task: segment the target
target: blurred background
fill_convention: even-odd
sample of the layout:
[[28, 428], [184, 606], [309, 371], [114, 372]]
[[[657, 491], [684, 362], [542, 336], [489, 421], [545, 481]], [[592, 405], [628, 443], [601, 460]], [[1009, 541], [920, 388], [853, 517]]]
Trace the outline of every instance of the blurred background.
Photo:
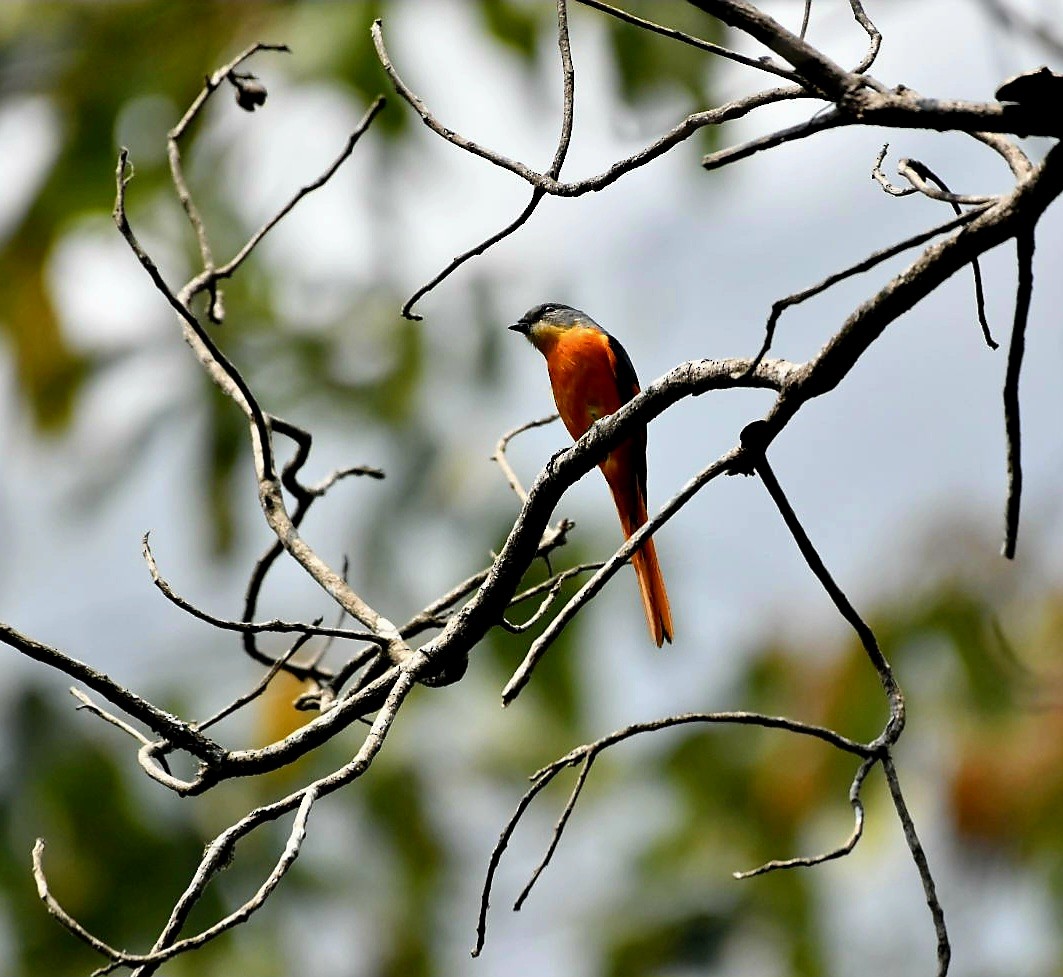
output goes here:
[[[306, 537], [388, 618], [401, 621], [485, 563], [512, 523], [518, 504], [489, 458], [501, 432], [553, 410], [542, 360], [504, 327], [534, 303], [554, 299], [585, 309], [625, 343], [645, 383], [688, 358], [752, 354], [772, 301], [949, 215], [939, 203], [888, 197], [868, 178], [884, 133], [838, 130], [706, 175], [700, 155], [803, 118], [809, 107], [780, 106], [698, 137], [597, 195], [544, 202], [530, 224], [421, 300], [419, 324], [399, 317], [402, 301], [458, 253], [508, 223], [527, 202], [526, 185], [435, 138], [391, 91], [372, 51], [368, 26], [379, 15], [395, 66], [448, 127], [541, 169], [554, 154], [562, 100], [552, 3], [535, 0], [316, 3], [8, 2], [0, 16], [0, 620], [95, 666], [186, 718], [204, 718], [258, 679], [236, 639], [186, 617], [155, 593], [139, 553], [147, 529], [162, 571], [179, 592], [221, 616], [237, 616], [250, 565], [270, 541], [258, 509], [242, 417], [210, 387], [110, 219], [117, 147], [127, 145], [137, 173], [128, 194], [132, 224], [174, 287], [197, 270], [198, 252], [167, 175], [164, 138], [213, 69], [255, 39], [292, 46], [250, 62], [270, 97], [252, 116], [221, 89], [185, 143], [186, 170], [220, 261], [333, 159], [374, 95], [386, 91], [390, 104], [334, 179], [280, 225], [226, 288], [227, 319], [215, 334], [269, 409], [314, 431], [311, 478], [350, 463], [384, 467], [386, 482], [345, 482], [307, 518]], [[368, 776], [316, 808], [304, 852], [283, 887], [251, 922], [163, 974], [549, 975], [929, 973], [934, 936], [920, 886], [878, 772], [866, 783], [867, 834], [852, 856], [820, 868], [736, 882], [730, 872], [834, 846], [850, 832], [853, 761], [825, 748], [767, 731], [684, 728], [629, 743], [599, 761], [556, 857], [519, 915], [507, 909], [542, 853], [571, 781], [543, 794], [518, 830], [497, 880], [484, 955], [468, 960], [488, 853], [533, 771], [578, 744], [624, 724], [688, 710], [766, 709], [869, 738], [883, 726], [886, 704], [862, 652], [809, 573], [757, 482], [716, 481], [658, 536], [676, 623], [676, 645], [658, 654], [647, 640], [632, 573], [621, 573], [554, 648], [521, 698], [503, 713], [498, 693], [531, 640], [493, 633], [458, 686], [416, 692]], [[984, 261], [990, 323], [1004, 350], [983, 345], [966, 271], [893, 326], [840, 388], [805, 409], [772, 448], [777, 473], [831, 570], [875, 629], [910, 699], [898, 768], [949, 920], [956, 975], [1063, 975], [1063, 588], [1060, 414], [1061, 209], [1041, 223], [1023, 392], [1026, 490], [1018, 560], [999, 558], [1005, 483], [1001, 394], [1016, 275], [1010, 245]], [[43, 835], [56, 896], [112, 946], [147, 948], [211, 838], [234, 819], [342, 762], [358, 748], [358, 729], [284, 773], [181, 801], [139, 774], [130, 741], [74, 707], [66, 679], [7, 651], [0, 686], [0, 953], [11, 976], [87, 973], [102, 962], [48, 918], [37, 899], [28, 865], [33, 839]], [[571, 5], [577, 101], [568, 180], [599, 173], [693, 111], [769, 85], [769, 79]], [[1005, 76], [1045, 63], [1062, 69], [1060, 48], [1023, 25], [1063, 25], [1059, 0], [1012, 0], [1010, 23], [989, 0], [873, 0], [865, 5], [886, 38], [875, 75], [932, 96], [987, 100]], [[724, 449], [771, 403], [764, 393], [731, 392], [684, 403], [654, 422], [649, 435], [651, 507]], [[900, 155], [922, 159], [964, 194], [1006, 190], [1010, 177], [997, 156], [958, 134], [893, 133], [887, 171]], [[775, 353], [803, 361], [903, 262], [896, 261], [785, 314]], [[557, 513], [578, 523], [564, 563], [607, 556], [620, 540], [604, 484], [593, 473], [568, 494]], [[246, 842], [191, 924], [199, 929], [255, 891], [284, 838], [266, 830]], [[299, 687], [282, 685], [218, 735], [234, 746], [265, 744], [307, 718], [289, 706]], [[857, 62], [867, 42], [842, 0], [816, 0], [808, 37], [842, 64]], [[261, 615], [310, 619], [333, 611], [300, 573], [279, 570], [264, 596]], [[626, 8], [760, 55], [682, 2], [642, 0]], [[520, 437], [509, 456], [527, 483], [568, 437], [557, 424]], [[804, 5], [780, 0], [761, 6], [795, 29]]]

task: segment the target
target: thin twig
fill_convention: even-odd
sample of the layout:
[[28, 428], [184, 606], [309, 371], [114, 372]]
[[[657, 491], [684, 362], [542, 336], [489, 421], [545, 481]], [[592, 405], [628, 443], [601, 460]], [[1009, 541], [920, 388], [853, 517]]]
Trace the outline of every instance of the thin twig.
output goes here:
[[499, 624], [510, 633], [519, 634], [524, 633], [536, 625], [553, 605], [566, 581], [592, 568], [600, 568], [603, 564], [598, 563], [578, 566], [553, 575], [551, 579], [514, 597], [510, 602], [512, 606], [540, 593], [545, 589], [546, 593], [539, 606], [530, 618], [519, 624], [512, 623], [504, 615]]
[[882, 36], [871, 20], [867, 17], [860, 0], [850, 0], [850, 5], [856, 20], [869, 36], [869, 48], [863, 59], [852, 71], [856, 74], [862, 74], [871, 68], [878, 55], [882, 42]]
[[[562, 72], [563, 105], [561, 131], [552, 162], [545, 175], [549, 179], [558, 179], [571, 142], [574, 113], [574, 86], [575, 80], [568, 25], [567, 0], [557, 0], [558, 44], [560, 53]], [[484, 252], [515, 232], [531, 218], [546, 193], [541, 187], [534, 187], [529, 202], [518, 216], [499, 231], [454, 258], [444, 269], [414, 292], [404, 304], [401, 311], [404, 317], [418, 322], [422, 317], [411, 310], [418, 300], [437, 286], [468, 260]], [[380, 38], [379, 19], [374, 25], [374, 41]], [[382, 50], [382, 38], [377, 46], [378, 52]], [[394, 80], [397, 76], [389, 72]]]
[[86, 694], [76, 687], [70, 687], [69, 692], [80, 704], [75, 708], [79, 710], [83, 709], [94, 714], [122, 731], [142, 745], [150, 744], [151, 740], [134, 727], [110, 713], [104, 710], [89, 698]]
[[508, 445], [515, 437], [530, 430], [550, 424], [557, 420], [559, 416], [555, 413], [548, 416], [527, 422], [504, 433], [496, 444], [495, 451], [490, 459], [497, 463], [507, 482], [522, 504], [527, 501], [527, 494], [515, 472], [509, 464], [505, 454]]
[[512, 235], [528, 221], [536, 210], [546, 191], [534, 186], [529, 201], [517, 217], [498, 231], [474, 246], [458, 254], [440, 271], [416, 290], [404, 303], [401, 310], [403, 317], [412, 321], [421, 321], [424, 317], [412, 311], [414, 305], [425, 295], [432, 291], [441, 283], [452, 275], [455, 271], [469, 260], [482, 254], [499, 242]]
[[588, 752], [585, 756], [575, 783], [565, 806], [555, 826], [551, 840], [547, 850], [514, 903], [513, 908], [514, 913], [520, 911], [536, 882], [550, 862], [572, 813], [586, 783], [597, 752]]
[[470, 955], [475, 958], [479, 956], [485, 943], [486, 935], [486, 918], [495, 874], [512, 835], [526, 810], [534, 799], [550, 782], [550, 778], [542, 778], [534, 781], [532, 785], [521, 798], [513, 814], [504, 827], [490, 857], [481, 894], [481, 902], [476, 931], [476, 941]]
[[704, 156], [701, 165], [707, 171], [715, 170], [747, 158], [758, 153], [834, 128], [851, 124], [851, 120], [838, 110], [830, 109], [820, 112], [805, 121], [744, 143], [717, 151]]
[[599, 561], [585, 563], [569, 568], [515, 595], [510, 602], [511, 607], [533, 598], [552, 589], [558, 577], [566, 579], [588, 572], [592, 572], [601, 568], [605, 564]]
[[[205, 225], [187, 185], [183, 171], [179, 146], [179, 142], [215, 90], [220, 87], [237, 67], [256, 53], [263, 50], [290, 53], [287, 45], [257, 43], [247, 48], [228, 63], [206, 78], [204, 87], [180, 120], [167, 134], [167, 152], [172, 182], [195, 235], [204, 269], [209, 272], [213, 272], [214, 260]], [[221, 295], [214, 287], [211, 279], [211, 298], [208, 309], [208, 315], [212, 322], [221, 323], [223, 316], [223, 307]]]
[[1023, 478], [1021, 455], [1021, 431], [1019, 385], [1025, 345], [1025, 337], [1033, 285], [1034, 230], [1032, 226], [1025, 232], [1016, 236], [1018, 275], [1014, 319], [1009, 349], [1003, 397], [1007, 443], [1007, 466], [1008, 486], [1005, 513], [1005, 533], [1002, 554], [1012, 560], [1016, 552]]
[[650, 519], [631, 536], [574, 595], [543, 632], [532, 644], [522, 661], [502, 691], [502, 704], [507, 707], [528, 683], [536, 666], [546, 652], [570, 621], [605, 585], [647, 539], [713, 479], [728, 472], [741, 450], [733, 449], [703, 469], [691, 479]]
[[476, 590], [485, 580], [490, 570], [484, 569], [470, 576], [430, 604], [399, 628], [400, 633], [406, 640], [430, 628], [444, 626], [446, 622], [443, 616], [453, 605]]
[[[976, 305], [976, 312], [986, 345], [991, 349], [997, 349], [999, 345], [993, 338], [986, 316], [984, 290], [980, 262], [975, 256], [971, 263], [975, 289]], [[953, 196], [945, 182], [924, 163], [913, 160], [902, 160], [898, 170], [911, 181], [915, 177], [932, 180], [948, 198]], [[948, 200], [954, 212], [958, 216], [964, 213], [957, 199]], [[996, 202], [999, 198], [990, 198], [987, 204]], [[946, 199], [940, 196], [933, 199]]]
[[149, 533], [145, 533], [142, 540], [142, 552], [153, 582], [159, 591], [176, 606], [193, 616], [219, 629], [244, 632], [298, 633], [307, 637], [316, 636], [338, 637], [353, 640], [369, 642], [379, 646], [387, 645], [387, 639], [371, 632], [342, 628], [330, 627], [278, 620], [259, 622], [238, 621], [218, 617], [197, 607], [173, 591], [167, 580], [162, 577], [149, 545]]
[[927, 167], [919, 161], [906, 158], [898, 160], [898, 173], [906, 178], [918, 192], [932, 199], [958, 205], [974, 205], [978, 206], [996, 203], [1000, 199], [998, 195], [971, 195], [955, 194], [931, 185], [925, 181], [929, 177], [940, 184], [940, 180], [931, 174]]
[[945, 977], [948, 971], [951, 955], [951, 949], [943, 909], [937, 896], [935, 883], [926, 857], [904, 798], [890, 751], [886, 749], [881, 756], [881, 762], [893, 802], [899, 818], [907, 845], [918, 871], [932, 919], [937, 940], [938, 977]]
[[870, 771], [880, 760], [876, 755], [865, 759], [858, 769], [849, 790], [849, 800], [854, 812], [854, 827], [848, 838], [839, 846], [826, 852], [811, 856], [803, 856], [780, 860], [773, 860], [751, 870], [733, 872], [733, 877], [737, 880], [744, 880], [778, 870], [784, 870], [800, 867], [813, 867], [843, 857], [851, 852], [862, 837], [865, 813], [863, 804], [860, 794], [863, 782]]
[[583, 764], [579, 779], [562, 815], [555, 827], [547, 855], [522, 893], [515, 909], [521, 905], [556, 847], [588, 774], [591, 760], [606, 749], [637, 736], [679, 726], [700, 724], [753, 726], [781, 730], [816, 739], [867, 761], [876, 755], [872, 748], [842, 735], [831, 729], [783, 717], [739, 711], [738, 712], [686, 713], [630, 725], [577, 748], [531, 775], [532, 785], [520, 800], [514, 812], [504, 827], [490, 857], [481, 896], [481, 902], [476, 931], [476, 941], [471, 953], [475, 958], [482, 951], [486, 937], [486, 920], [494, 879], [502, 857], [518, 824], [535, 797], [563, 770], [578, 764]]
[[821, 293], [842, 281], [870, 270], [885, 261], [915, 247], [919, 246], [934, 238], [958, 229], [968, 224], [981, 213], [984, 208], [976, 208], [967, 211], [941, 224], [916, 234], [888, 247], [875, 251], [860, 261], [838, 272], [831, 274], [817, 283], [774, 302], [765, 327], [765, 335], [761, 348], [752, 360], [751, 369], [755, 369], [771, 349], [779, 319], [784, 311]]
[[249, 703], [262, 694], [285, 664], [310, 640], [311, 635], [303, 633], [292, 644], [286, 653], [277, 660], [250, 691], [238, 697], [206, 720], [193, 725], [201, 731], [207, 729]]
[[116, 195], [113, 217], [117, 227], [159, 291], [178, 314], [184, 324], [184, 338], [209, 377], [241, 410], [248, 420], [252, 452], [257, 478], [260, 503], [267, 524], [290, 555], [311, 577], [325, 591], [356, 620], [386, 641], [388, 656], [397, 663], [406, 659], [410, 651], [401, 640], [391, 622], [370, 607], [300, 536], [287, 510], [276, 472], [271, 430], [268, 419], [242, 375], [224, 355], [190, 309], [187, 297], [195, 281], [186, 284], [180, 297], [174, 294], [154, 263], [141, 246], [129, 224], [125, 204], [126, 187], [131, 177], [128, 171], [128, 151], [122, 148], [116, 170]]
[[268, 220], [250, 238], [231, 260], [216, 268], [205, 265], [204, 270], [191, 284], [190, 294], [196, 294], [204, 288], [210, 287], [219, 280], [231, 277], [268, 233], [286, 216], [291, 212], [304, 197], [325, 185], [350, 156], [359, 140], [386, 104], [385, 96], [377, 96], [349, 136], [339, 154], [320, 176], [301, 188]]
[[[304, 486], [299, 480], [299, 474], [309, 458], [313, 440], [309, 432], [275, 415], [268, 415], [270, 430], [292, 440], [296, 447], [295, 455], [282, 467], [281, 483], [297, 502], [291, 514], [292, 526], [299, 528], [313, 503], [340, 480], [349, 476], [365, 476], [377, 479], [385, 478], [383, 470], [369, 466], [355, 466], [334, 472], [315, 486]], [[248, 623], [254, 619], [260, 594], [270, 571], [285, 549], [277, 539], [256, 562], [249, 576], [241, 620]], [[327, 683], [332, 677], [332, 673], [318, 663], [301, 664], [289, 662], [284, 668], [297, 679], [311, 681], [317, 684]], [[245, 653], [255, 661], [270, 666], [276, 659], [258, 648], [254, 631], [243, 632], [242, 640]], [[346, 569], [340, 576], [346, 581]]]
[[801, 524], [757, 441], [759, 422], [743, 430], [742, 446], [750, 452], [748, 460], [772, 498], [805, 561], [841, 615], [852, 627], [877, 673], [889, 699], [891, 716], [883, 741], [888, 744], [896, 741], [904, 726], [904, 697], [893, 675], [892, 668], [882, 652], [873, 631], [860, 616], [828, 570]]
[[765, 90], [733, 101], [713, 109], [691, 114], [666, 133], [640, 151], [614, 163], [606, 170], [592, 177], [569, 183], [561, 181], [472, 141], [446, 126], [435, 117], [422, 100], [399, 76], [391, 61], [383, 42], [379, 20], [372, 27], [373, 38], [379, 60], [397, 92], [419, 114], [426, 126], [449, 143], [514, 174], [534, 187], [540, 188], [550, 195], [570, 197], [601, 190], [615, 182], [626, 174], [656, 159], [702, 128], [741, 118], [756, 108], [786, 100], [811, 97], [806, 90], [796, 85]]
[[892, 184], [882, 169], [882, 165], [889, 149], [889, 143], [884, 143], [877, 157], [870, 176], [880, 185], [885, 192], [892, 196], [901, 197], [912, 195], [918, 192], [917, 188], [913, 185], [902, 187]]
[[791, 69], [777, 63], [769, 57], [753, 58], [728, 49], [714, 43], [667, 26], [661, 25], [637, 16], [625, 10], [611, 6], [599, 0], [576, 0], [581, 4], [607, 14], [617, 19], [645, 30], [686, 44], [745, 66], [757, 69], [793, 81], [798, 77]]

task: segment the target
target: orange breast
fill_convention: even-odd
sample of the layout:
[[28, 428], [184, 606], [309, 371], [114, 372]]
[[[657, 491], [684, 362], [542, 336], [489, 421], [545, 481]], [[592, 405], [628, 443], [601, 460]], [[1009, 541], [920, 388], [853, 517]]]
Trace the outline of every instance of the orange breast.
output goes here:
[[574, 327], [562, 333], [546, 355], [549, 374], [558, 412], [573, 438], [577, 439], [585, 433], [594, 421], [619, 409], [621, 402], [617, 388], [615, 358], [606, 335], [594, 329]]

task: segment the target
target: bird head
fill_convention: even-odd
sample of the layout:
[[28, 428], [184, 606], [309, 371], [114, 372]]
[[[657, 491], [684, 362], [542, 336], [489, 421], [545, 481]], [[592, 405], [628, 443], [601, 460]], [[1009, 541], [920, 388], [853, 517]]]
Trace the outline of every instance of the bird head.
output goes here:
[[562, 333], [575, 327], [598, 328], [596, 323], [583, 312], [562, 304], [550, 302], [538, 305], [529, 310], [514, 324], [508, 328], [525, 335], [534, 346], [544, 353], [554, 344]]

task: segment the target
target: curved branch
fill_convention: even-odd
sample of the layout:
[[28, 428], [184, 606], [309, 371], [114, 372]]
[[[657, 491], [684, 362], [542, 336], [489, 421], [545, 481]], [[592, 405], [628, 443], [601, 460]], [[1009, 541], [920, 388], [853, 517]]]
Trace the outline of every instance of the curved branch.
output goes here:
[[228, 630], [246, 633], [297, 633], [306, 637], [323, 636], [368, 642], [381, 646], [387, 646], [387, 639], [373, 633], [337, 627], [322, 627], [319, 623], [310, 625], [305, 623], [274, 620], [260, 622], [231, 620], [215, 616], [197, 607], [173, 591], [166, 579], [162, 577], [149, 545], [149, 533], [145, 533], [142, 539], [142, 553], [149, 570], [152, 581], [158, 590], [173, 604], [194, 617], [222, 630]]
[[737, 871], [731, 874], [737, 880], [744, 880], [774, 871], [802, 867], [813, 867], [843, 857], [851, 852], [862, 837], [865, 813], [860, 793], [864, 781], [868, 773], [879, 761], [878, 755], [866, 758], [858, 769], [849, 791], [849, 800], [854, 812], [854, 827], [849, 837], [839, 846], [826, 852], [811, 856], [803, 856], [780, 860], [773, 860], [751, 870]]
[[300, 536], [286, 507], [276, 471], [270, 429], [265, 415], [243, 377], [219, 349], [188, 306], [187, 299], [175, 296], [153, 262], [140, 245], [128, 221], [125, 206], [125, 188], [131, 177], [127, 171], [128, 154], [124, 147], [119, 155], [116, 173], [116, 199], [113, 214], [116, 225], [157, 288], [182, 319], [186, 341], [209, 376], [237, 405], [248, 418], [261, 506], [267, 523], [285, 549], [328, 594], [356, 620], [387, 641], [389, 656], [398, 662], [410, 654], [391, 622], [378, 613], [350, 588], [339, 574], [324, 562]]
[[359, 750], [349, 763], [296, 792], [276, 802], [256, 809], [218, 835], [205, 851], [193, 879], [177, 902], [145, 963], [133, 973], [132, 977], [150, 977], [161, 962], [192, 946], [181, 940], [181, 948], [174, 942], [194, 907], [202, 897], [209, 882], [229, 865], [234, 848], [238, 841], [263, 824], [273, 821], [300, 807], [311, 792], [315, 799], [327, 796], [359, 778], [368, 768], [382, 747], [399, 709], [415, 683], [417, 669], [426, 664], [415, 655], [407, 669], [400, 670]]
[[471, 952], [474, 958], [482, 951], [486, 937], [486, 919], [495, 874], [515, 829], [535, 797], [565, 768], [582, 764], [582, 768], [561, 816], [556, 824], [548, 850], [515, 904], [514, 910], [519, 910], [556, 848], [596, 757], [606, 749], [633, 737], [678, 726], [696, 724], [754, 726], [785, 731], [820, 740], [842, 751], [859, 757], [866, 762], [876, 758], [874, 749], [844, 736], [831, 729], [783, 717], [739, 711], [738, 712], [686, 713], [630, 725], [577, 748], [532, 775], [532, 785], [522, 798], [504, 827], [490, 857], [482, 893], [476, 942]]

